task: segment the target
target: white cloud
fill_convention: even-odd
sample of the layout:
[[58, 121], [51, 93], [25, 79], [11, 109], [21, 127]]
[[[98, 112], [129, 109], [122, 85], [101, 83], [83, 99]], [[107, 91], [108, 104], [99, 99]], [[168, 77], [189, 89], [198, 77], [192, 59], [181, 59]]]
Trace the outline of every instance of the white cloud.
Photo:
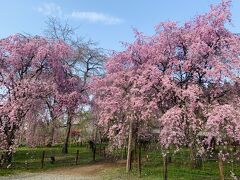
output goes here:
[[123, 22], [124, 22], [124, 20], [120, 18], [112, 16], [107, 14], [91, 11], [73, 11], [69, 13], [65, 13], [60, 6], [54, 3], [50, 2], [51, 3], [44, 3], [40, 6], [37, 9], [38, 12], [44, 15], [49, 16], [57, 17], [62, 18], [68, 18], [80, 20], [85, 21], [92, 23], [97, 23], [97, 22], [110, 25], [119, 24]]
[[87, 12], [81, 11], [73, 11], [69, 16], [69, 17], [77, 19], [83, 20], [94, 23], [97, 22], [101, 22], [105, 24], [119, 24], [123, 22], [123, 19], [105, 14], [96, 12], [89, 12], [85, 11]]
[[63, 15], [62, 8], [58, 5], [54, 3], [44, 3], [43, 5], [37, 8], [37, 10], [38, 12], [43, 14], [47, 16], [61, 17]]

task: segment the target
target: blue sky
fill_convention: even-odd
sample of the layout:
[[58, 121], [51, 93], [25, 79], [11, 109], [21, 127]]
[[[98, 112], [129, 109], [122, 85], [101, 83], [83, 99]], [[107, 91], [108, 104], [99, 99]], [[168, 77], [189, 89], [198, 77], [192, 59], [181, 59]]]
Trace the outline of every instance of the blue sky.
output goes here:
[[[41, 0], [2, 0], [0, 6], [0, 20], [1, 24], [0, 33], [0, 38], [2, 38], [12, 34], [19, 33], [42, 34], [45, 27], [45, 22], [48, 16], [56, 16], [62, 20], [67, 19], [73, 27], [79, 27], [77, 34], [87, 39], [91, 39], [99, 43], [99, 46], [106, 49], [121, 50], [121, 41], [128, 42], [133, 40], [132, 28], [136, 28], [145, 33], [146, 34], [152, 34], [154, 31], [154, 26], [161, 22], [171, 20], [176, 21], [180, 23], [190, 19], [197, 15], [208, 11], [210, 4], [215, 4], [220, 2], [220, 0], [158, 0], [57, 0], [53, 0], [47, 1]], [[232, 32], [240, 32], [240, 0], [233, 0], [232, 5], [232, 17], [234, 26], [229, 26]]]

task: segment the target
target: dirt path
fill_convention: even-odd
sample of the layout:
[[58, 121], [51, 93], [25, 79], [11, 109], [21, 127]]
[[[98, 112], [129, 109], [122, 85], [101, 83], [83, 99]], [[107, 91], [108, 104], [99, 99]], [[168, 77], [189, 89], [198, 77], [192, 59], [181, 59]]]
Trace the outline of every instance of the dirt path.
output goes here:
[[53, 171], [51, 171], [51, 173], [58, 174], [70, 175], [74, 175], [95, 176], [100, 174], [102, 170], [107, 169], [105, 168], [110, 168], [120, 166], [122, 166], [122, 163], [118, 162], [119, 163], [98, 163], [89, 165], [85, 166], [87, 165], [76, 167], [71, 167], [63, 168], [59, 168]]
[[124, 165], [123, 162], [114, 163], [98, 162], [99, 163], [81, 166], [73, 167], [58, 168], [56, 169], [43, 172], [39, 173], [29, 173], [23, 174], [7, 177], [0, 178], [2, 180], [102, 180], [101, 173], [104, 169], [115, 167], [119, 167]]

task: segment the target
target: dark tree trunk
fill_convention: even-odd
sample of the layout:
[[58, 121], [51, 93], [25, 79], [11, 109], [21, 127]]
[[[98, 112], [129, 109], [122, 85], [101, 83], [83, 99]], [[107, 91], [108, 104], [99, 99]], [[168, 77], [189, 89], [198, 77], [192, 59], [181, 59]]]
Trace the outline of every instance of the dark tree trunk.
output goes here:
[[89, 143], [90, 149], [92, 150], [93, 160], [94, 161], [96, 161], [96, 143], [94, 141], [90, 140]]
[[134, 121], [130, 120], [129, 130], [128, 145], [127, 159], [126, 166], [126, 172], [129, 173], [131, 169], [131, 166], [132, 152], [133, 136], [133, 122]]
[[141, 175], [141, 142], [138, 142], [138, 176], [140, 179]]
[[4, 167], [7, 167], [11, 165], [13, 157], [13, 153], [11, 151], [7, 151], [4, 155], [3, 164]]
[[130, 172], [132, 169], [132, 167], [134, 159], [134, 150], [131, 151], [130, 162]]
[[93, 150], [93, 161], [96, 161], [96, 147], [94, 147]]
[[70, 135], [71, 127], [72, 123], [71, 125], [72, 118], [71, 115], [68, 115], [67, 124], [66, 135], [64, 143], [62, 150], [62, 153], [67, 154], [68, 152], [68, 148]]
[[3, 157], [3, 166], [6, 167], [10, 166], [12, 162], [13, 154], [13, 153], [11, 149], [12, 146], [14, 145], [15, 135], [17, 128], [20, 128], [17, 126], [15, 125], [17, 124], [13, 124], [12, 130], [10, 127], [5, 127], [5, 133], [7, 136], [7, 145], [8, 147], [6, 152]]

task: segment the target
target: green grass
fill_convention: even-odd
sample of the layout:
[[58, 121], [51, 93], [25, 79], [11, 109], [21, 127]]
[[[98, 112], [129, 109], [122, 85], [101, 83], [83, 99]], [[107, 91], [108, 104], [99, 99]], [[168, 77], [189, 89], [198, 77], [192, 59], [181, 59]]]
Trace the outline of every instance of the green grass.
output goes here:
[[[75, 146], [77, 145], [71, 145], [69, 148], [69, 153], [67, 154], [62, 154], [61, 151], [61, 146], [47, 147], [39, 147], [35, 148], [27, 147], [21, 147], [17, 148], [16, 152], [13, 157], [13, 162], [12, 167], [8, 168], [0, 168], [0, 176], [5, 176], [12, 175], [17, 173], [26, 172], [36, 172], [43, 171], [59, 167], [73, 166], [77, 166], [75, 164], [75, 159], [77, 150], [79, 150], [79, 156], [78, 165], [88, 164], [92, 162], [92, 155], [91, 150], [85, 147]], [[45, 151], [44, 167], [42, 169], [41, 166], [41, 162], [42, 152]], [[50, 163], [50, 156], [54, 156], [56, 160], [54, 164]], [[96, 158], [97, 161], [101, 159], [101, 158], [97, 153]]]
[[[189, 154], [188, 150], [184, 150], [171, 157], [173, 162], [168, 165], [168, 178], [174, 180], [178, 179], [191, 180], [200, 180], [205, 179], [214, 180], [218, 180], [219, 176], [218, 163], [216, 159], [204, 160], [201, 168], [192, 168], [190, 163]], [[163, 179], [163, 162], [162, 157], [160, 151], [153, 151], [151, 152], [143, 153], [142, 173], [141, 179], [148, 180]], [[137, 164], [135, 161], [133, 164], [133, 168], [132, 172], [127, 176], [125, 172], [125, 167], [110, 169], [112, 170], [105, 170], [104, 173], [105, 179], [137, 179]], [[232, 164], [230, 163], [225, 163], [224, 166], [225, 175], [226, 179], [232, 179], [230, 176], [230, 171], [232, 171], [240, 178], [240, 162], [236, 162]], [[149, 158], [149, 161], [144, 160], [147, 154]]]
[[[61, 153], [61, 146], [59, 146], [48, 148], [37, 147], [37, 148], [22, 147], [18, 148], [14, 155], [13, 162], [13, 166], [8, 169], [0, 169], [0, 176], [5, 176], [14, 174], [18, 173], [29, 172], [37, 172], [49, 170], [59, 167], [76, 167], [75, 162], [76, 151], [79, 150], [79, 165], [86, 165], [92, 163], [92, 155], [91, 150], [85, 147], [75, 146], [77, 145], [71, 145], [69, 148], [69, 154], [65, 155]], [[218, 163], [216, 159], [210, 160], [204, 160], [202, 168], [197, 168], [193, 169], [190, 165], [189, 152], [187, 149], [183, 149], [176, 154], [171, 156], [172, 158], [172, 163], [169, 164], [168, 169], [168, 176], [170, 180], [182, 179], [187, 180], [200, 180], [204, 179], [215, 180], [219, 179]], [[154, 148], [152, 150], [146, 152], [142, 151], [142, 179], [147, 180], [162, 179], [163, 175], [163, 167], [161, 151]], [[116, 166], [109, 169], [104, 170], [102, 173], [104, 179], [137, 179], [137, 166], [135, 161], [133, 164], [133, 170], [128, 176], [125, 172], [125, 168], [124, 165], [120, 167]], [[226, 179], [230, 179], [230, 171], [233, 171], [240, 178], [240, 162], [235, 161], [233, 164], [229, 163], [225, 163], [224, 169]], [[44, 169], [41, 168], [41, 158], [43, 150], [46, 152], [45, 158]], [[53, 164], [50, 163], [50, 156], [55, 156], [56, 162]], [[117, 150], [119, 151], [113, 152], [113, 155], [121, 156], [121, 151]], [[98, 154], [96, 157], [97, 160], [101, 160], [101, 158]], [[148, 161], [145, 159], [148, 154]]]

